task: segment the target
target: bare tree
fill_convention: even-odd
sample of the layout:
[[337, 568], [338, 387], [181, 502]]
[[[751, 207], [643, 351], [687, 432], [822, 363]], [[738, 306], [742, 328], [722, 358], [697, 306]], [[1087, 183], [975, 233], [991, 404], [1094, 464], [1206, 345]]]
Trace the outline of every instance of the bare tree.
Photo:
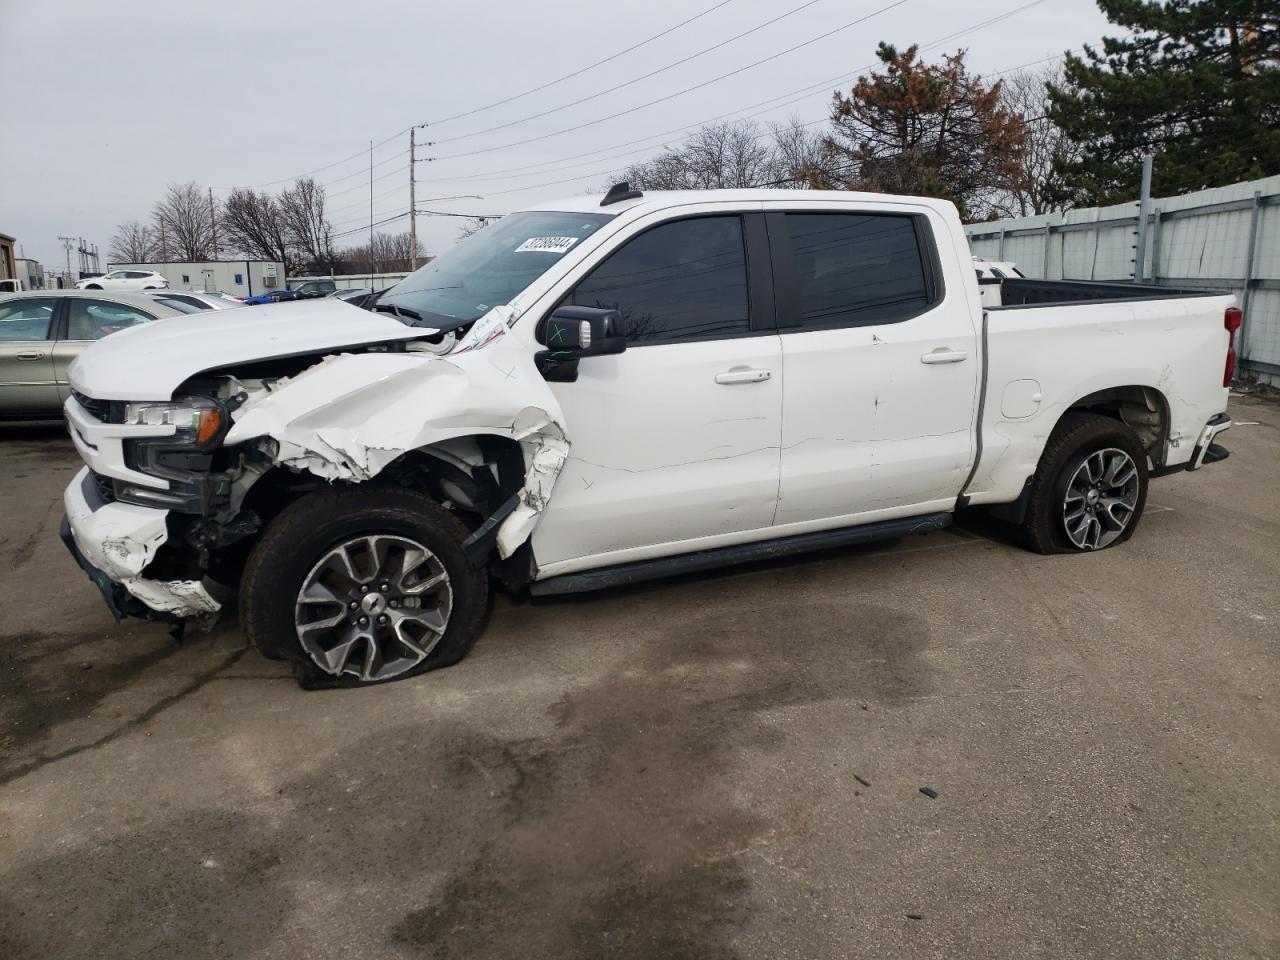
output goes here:
[[[347, 248], [342, 251], [340, 257], [345, 269], [371, 273], [402, 273], [411, 271], [412, 236], [408, 231], [396, 234], [376, 233], [373, 238], [372, 252], [368, 244]], [[421, 264], [426, 260], [420, 242], [417, 248], [417, 261]]]
[[785, 123], [770, 123], [769, 128], [772, 138], [774, 154], [775, 179], [784, 181], [773, 185], [799, 188], [808, 187], [810, 183], [827, 175], [834, 159], [825, 135], [793, 114]]
[[775, 178], [774, 156], [765, 131], [752, 120], [705, 125], [695, 132], [682, 145], [667, 149], [653, 159], [627, 167], [625, 178], [637, 189], [708, 189], [751, 186]]
[[152, 214], [155, 232], [162, 234], [165, 259], [174, 256], [185, 261], [200, 261], [212, 259], [215, 231], [215, 211], [212, 207], [206, 190], [193, 181], [182, 184], [170, 184], [163, 199], [155, 204]]
[[332, 226], [326, 215], [326, 201], [324, 187], [311, 178], [302, 178], [295, 181], [293, 187], [283, 190], [279, 199], [290, 243], [295, 249], [304, 266], [314, 269], [330, 269], [336, 260], [332, 240]]
[[151, 229], [135, 219], [119, 225], [116, 233], [110, 241], [108, 256], [110, 261], [116, 263], [143, 263], [150, 262], [157, 256], [158, 240]]
[[1055, 166], [1055, 160], [1060, 167], [1073, 163], [1081, 157], [1081, 147], [1050, 119], [1047, 84], [1062, 86], [1064, 82], [1061, 66], [1050, 66], [1011, 73], [1002, 81], [1001, 98], [1005, 106], [1022, 117], [1030, 133], [1020, 175], [1016, 177], [1002, 206], [1005, 214], [1022, 216], [1052, 212], [1060, 208], [1057, 198], [1067, 193]]
[[490, 218], [471, 218], [466, 220], [456, 236], [456, 242], [460, 242], [475, 234], [488, 225]]
[[297, 265], [290, 249], [290, 235], [281, 203], [269, 194], [248, 189], [235, 189], [227, 198], [223, 205], [221, 220], [222, 239], [229, 246], [243, 253], [250, 258], [284, 262], [289, 270]]
[[759, 186], [800, 187], [806, 185], [812, 171], [825, 165], [830, 154], [824, 138], [793, 116], [786, 123], [774, 123], [763, 127], [754, 121], [744, 120], [706, 125], [692, 134], [682, 143], [645, 162], [631, 165], [625, 172], [625, 178], [638, 189], [709, 189]]

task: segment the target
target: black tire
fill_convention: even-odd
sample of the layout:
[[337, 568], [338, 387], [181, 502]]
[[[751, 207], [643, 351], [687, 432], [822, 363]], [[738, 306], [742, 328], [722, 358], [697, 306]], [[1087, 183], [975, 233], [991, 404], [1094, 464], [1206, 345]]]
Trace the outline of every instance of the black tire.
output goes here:
[[[373, 685], [414, 676], [459, 662], [481, 629], [488, 605], [489, 585], [486, 571], [469, 565], [461, 546], [469, 531], [455, 516], [424, 494], [401, 488], [369, 485], [318, 491], [301, 498], [278, 515], [252, 550], [240, 581], [240, 621], [250, 642], [267, 658], [289, 660], [300, 685], [306, 689]], [[431, 550], [447, 573], [453, 603], [443, 635], [420, 663], [393, 677], [367, 680], [349, 673], [334, 674], [321, 667], [303, 647], [295, 623], [295, 604], [302, 585], [321, 557], [340, 544], [359, 536], [379, 534], [409, 538]]]
[[91, 290], [99, 290], [104, 289], [100, 285], [94, 284], [88, 284], [82, 289]]
[[[1043, 554], [1084, 553], [1113, 547], [1129, 539], [1138, 525], [1145, 505], [1149, 480], [1147, 456], [1139, 438], [1129, 426], [1113, 418], [1085, 412], [1068, 412], [1051, 434], [1032, 481], [1024, 519], [1017, 532], [1019, 541], [1027, 549]], [[1137, 477], [1136, 500], [1125, 526], [1114, 539], [1100, 546], [1087, 547], [1074, 543], [1068, 532], [1064, 515], [1064, 501], [1068, 485], [1086, 460], [1104, 450], [1120, 450], [1128, 455], [1136, 468]]]

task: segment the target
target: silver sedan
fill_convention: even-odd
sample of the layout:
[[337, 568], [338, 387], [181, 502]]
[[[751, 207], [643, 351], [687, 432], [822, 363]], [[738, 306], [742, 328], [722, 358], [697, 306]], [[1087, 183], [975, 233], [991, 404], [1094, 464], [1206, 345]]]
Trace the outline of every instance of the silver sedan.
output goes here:
[[62, 404], [69, 395], [67, 371], [70, 364], [91, 342], [130, 326], [178, 315], [182, 312], [143, 294], [72, 290], [43, 290], [0, 296], [0, 420], [61, 419]]

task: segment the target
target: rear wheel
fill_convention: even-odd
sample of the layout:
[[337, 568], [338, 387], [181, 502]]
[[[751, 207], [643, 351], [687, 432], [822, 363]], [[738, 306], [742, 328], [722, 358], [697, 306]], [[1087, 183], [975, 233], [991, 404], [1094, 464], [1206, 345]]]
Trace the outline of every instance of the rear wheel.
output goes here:
[[1086, 552], [1110, 548], [1128, 539], [1134, 532], [1145, 505], [1149, 477], [1146, 453], [1137, 435], [1126, 424], [1098, 414], [1068, 413], [1050, 438], [1033, 481], [1025, 517], [1018, 533], [1027, 548], [1046, 554]]
[[472, 569], [461, 548], [468, 531], [455, 517], [427, 496], [403, 489], [374, 487], [314, 492], [281, 512], [251, 553], [242, 578], [240, 614], [250, 641], [267, 657], [290, 660], [303, 687], [368, 685], [408, 677], [459, 661], [478, 632], [487, 606], [488, 584], [485, 571]]

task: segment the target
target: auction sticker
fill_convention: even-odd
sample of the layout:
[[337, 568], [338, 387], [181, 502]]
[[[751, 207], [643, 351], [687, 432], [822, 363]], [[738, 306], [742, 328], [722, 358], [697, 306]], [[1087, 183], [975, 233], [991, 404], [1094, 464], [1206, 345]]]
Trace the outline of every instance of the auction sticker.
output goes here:
[[564, 254], [578, 241], [577, 237], [540, 236], [529, 238], [516, 247], [515, 252], [543, 252], [557, 254]]

